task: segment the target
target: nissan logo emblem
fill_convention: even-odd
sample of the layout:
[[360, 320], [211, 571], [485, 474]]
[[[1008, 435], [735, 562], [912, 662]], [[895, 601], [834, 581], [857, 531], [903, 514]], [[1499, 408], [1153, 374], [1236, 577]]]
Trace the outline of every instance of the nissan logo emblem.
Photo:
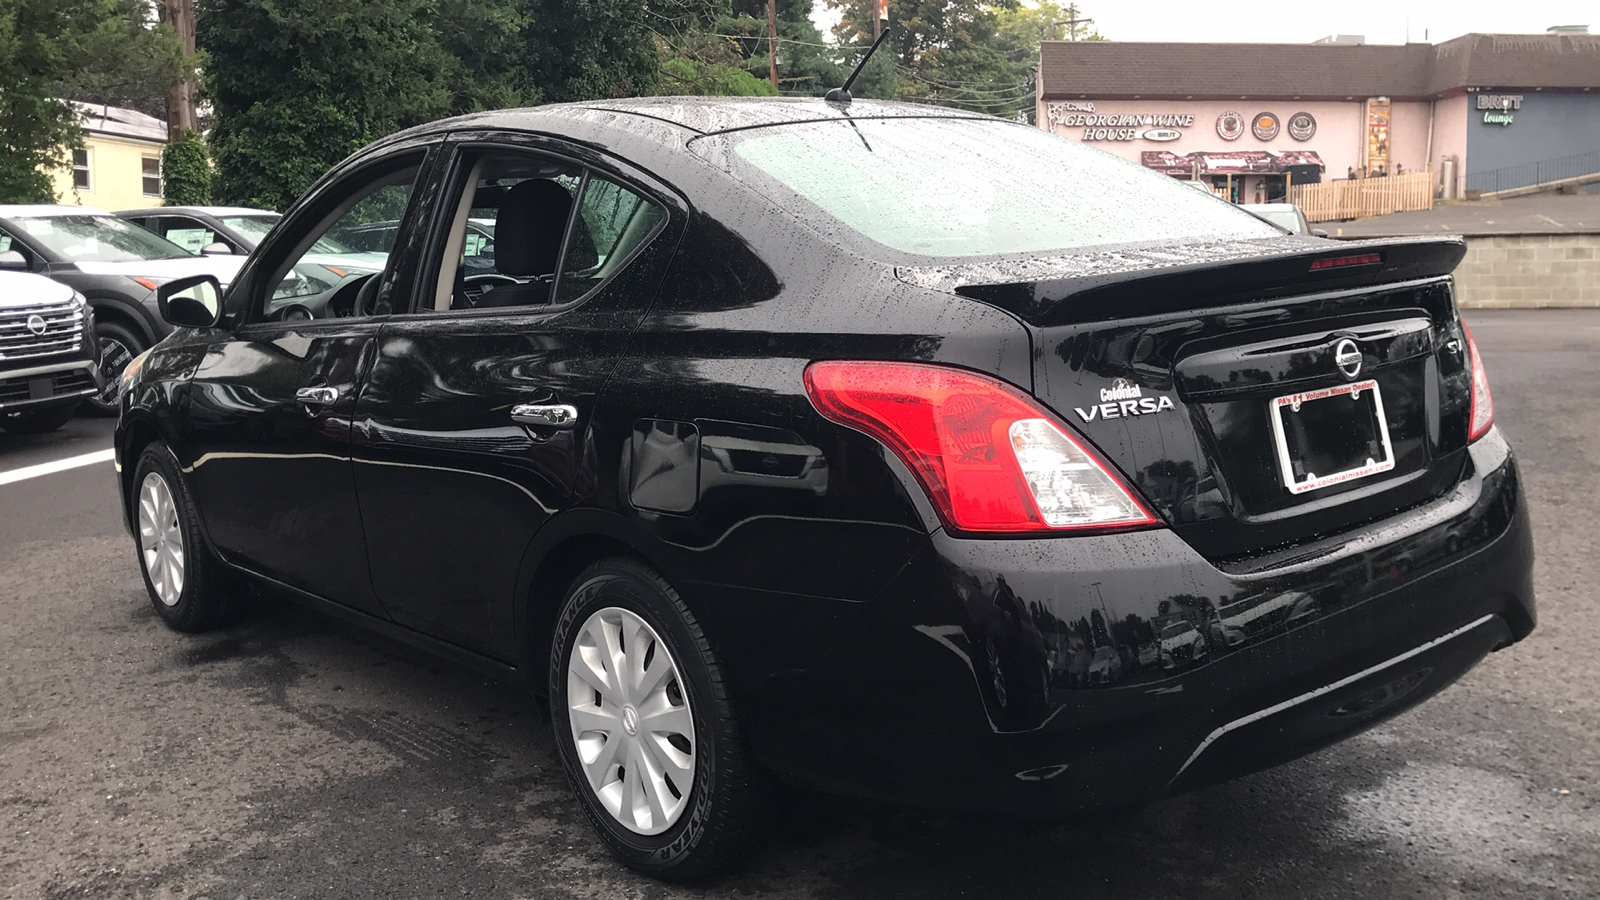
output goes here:
[[1363, 355], [1353, 340], [1347, 338], [1339, 341], [1336, 345], [1334, 351], [1334, 362], [1339, 371], [1349, 379], [1354, 379], [1360, 374], [1363, 362]]
[[26, 325], [29, 331], [37, 336], [44, 334], [47, 329], [47, 324], [45, 319], [38, 315], [31, 315], [26, 321]]

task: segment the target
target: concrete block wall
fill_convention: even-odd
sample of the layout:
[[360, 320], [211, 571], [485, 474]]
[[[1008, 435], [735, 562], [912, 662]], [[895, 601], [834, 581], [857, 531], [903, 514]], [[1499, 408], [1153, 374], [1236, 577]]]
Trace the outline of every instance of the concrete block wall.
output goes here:
[[1467, 237], [1467, 254], [1456, 272], [1457, 298], [1464, 308], [1600, 307], [1600, 234], [1564, 234], [1481, 235]]

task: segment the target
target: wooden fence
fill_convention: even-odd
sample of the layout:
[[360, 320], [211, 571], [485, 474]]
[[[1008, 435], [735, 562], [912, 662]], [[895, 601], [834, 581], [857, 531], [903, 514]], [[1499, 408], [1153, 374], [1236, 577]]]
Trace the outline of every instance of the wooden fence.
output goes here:
[[1358, 219], [1405, 211], [1430, 210], [1433, 204], [1434, 188], [1431, 172], [1422, 171], [1387, 177], [1336, 181], [1317, 184], [1291, 185], [1287, 200], [1300, 207], [1310, 222]]

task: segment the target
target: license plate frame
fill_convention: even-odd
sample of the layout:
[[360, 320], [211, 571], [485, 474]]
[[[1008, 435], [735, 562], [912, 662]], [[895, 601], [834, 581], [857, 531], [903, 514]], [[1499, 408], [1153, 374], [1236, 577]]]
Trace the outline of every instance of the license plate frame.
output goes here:
[[[1293, 494], [1297, 495], [1358, 480], [1392, 470], [1396, 464], [1380, 387], [1374, 378], [1364, 381], [1278, 396], [1269, 401], [1268, 410], [1282, 483]], [[1383, 452], [1383, 459], [1379, 460], [1368, 457], [1365, 463], [1340, 471], [1322, 475], [1310, 473], [1297, 481], [1295, 474], [1295, 464], [1284, 425], [1284, 416], [1297, 414], [1307, 404], [1332, 401], [1359, 402], [1363, 396], [1369, 397], [1376, 424], [1377, 436]]]

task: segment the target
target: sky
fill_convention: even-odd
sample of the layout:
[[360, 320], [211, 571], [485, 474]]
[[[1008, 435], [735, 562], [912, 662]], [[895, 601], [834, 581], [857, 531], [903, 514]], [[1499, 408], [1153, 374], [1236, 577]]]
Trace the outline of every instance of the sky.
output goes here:
[[[1541, 33], [1551, 25], [1589, 24], [1592, 33], [1600, 34], [1600, 1], [1585, 0], [1343, 0], [1330, 3], [1276, 3], [1257, 0], [1215, 0], [1209, 3], [1190, 0], [1078, 0], [1080, 13], [1094, 20], [1096, 28], [1108, 39], [1122, 41], [1162, 41], [1306, 43], [1331, 34], [1365, 35], [1368, 43], [1405, 43], [1408, 29], [1411, 41], [1437, 43], [1468, 33]], [[826, 35], [839, 14], [818, 0], [813, 17]]]

